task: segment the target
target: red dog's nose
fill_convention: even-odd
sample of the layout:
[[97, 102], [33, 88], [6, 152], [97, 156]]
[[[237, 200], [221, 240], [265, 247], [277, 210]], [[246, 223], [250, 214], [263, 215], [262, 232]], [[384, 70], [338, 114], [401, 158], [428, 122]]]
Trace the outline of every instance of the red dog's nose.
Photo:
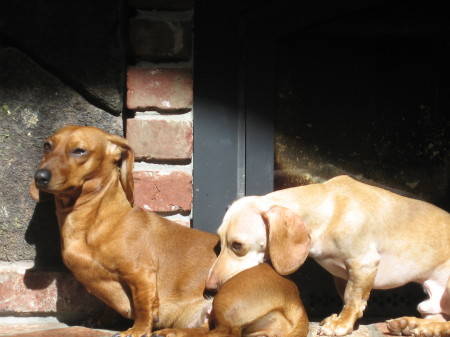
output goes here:
[[41, 169], [37, 170], [34, 176], [36, 186], [46, 188], [49, 183], [51, 179], [52, 175], [50, 171], [46, 169]]

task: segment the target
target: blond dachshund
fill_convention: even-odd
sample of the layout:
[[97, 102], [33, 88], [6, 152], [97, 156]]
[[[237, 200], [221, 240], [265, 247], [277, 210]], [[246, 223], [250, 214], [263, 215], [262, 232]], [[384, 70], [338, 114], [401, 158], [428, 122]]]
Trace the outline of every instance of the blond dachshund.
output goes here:
[[450, 325], [443, 323], [450, 313], [449, 277], [450, 273], [450, 214], [428, 203], [400, 196], [380, 188], [361, 183], [347, 176], [339, 176], [324, 183], [286, 189], [258, 197], [245, 197], [234, 202], [225, 215], [218, 232], [220, 237], [222, 250], [211, 271], [206, 286], [214, 290], [233, 275], [268, 259], [280, 274], [289, 274], [299, 268], [309, 255], [333, 275], [337, 289], [344, 302], [342, 311], [325, 319], [318, 333], [322, 335], [345, 335], [351, 333], [357, 319], [362, 317], [371, 289], [387, 289], [401, 286], [409, 282], [422, 283], [430, 298], [418, 305], [418, 310], [426, 320], [409, 317], [388, 321], [388, 327], [392, 333], [402, 334], [449, 335]]

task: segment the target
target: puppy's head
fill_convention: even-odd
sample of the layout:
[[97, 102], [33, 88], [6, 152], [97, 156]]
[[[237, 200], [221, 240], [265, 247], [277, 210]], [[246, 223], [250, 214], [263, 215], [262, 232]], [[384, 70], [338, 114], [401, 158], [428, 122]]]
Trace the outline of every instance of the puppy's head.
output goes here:
[[134, 155], [124, 138], [106, 133], [99, 129], [92, 127], [67, 126], [59, 130], [44, 142], [43, 148], [44, 152], [42, 160], [35, 174], [30, 189], [31, 196], [38, 201], [42, 199], [43, 194], [51, 194], [58, 198], [77, 197], [87, 181], [92, 181], [99, 189], [102, 183], [101, 179], [110, 176], [111, 172], [120, 168], [120, 180], [129, 200], [133, 203], [133, 187], [132, 170]]
[[245, 197], [235, 202], [226, 213], [218, 231], [221, 242], [221, 251], [210, 271], [206, 285], [207, 289], [217, 289], [227, 280], [238, 273], [270, 259], [272, 264], [278, 273], [285, 275], [294, 272], [305, 260], [309, 252], [310, 240], [308, 228], [299, 215], [284, 207], [275, 205], [261, 197]]

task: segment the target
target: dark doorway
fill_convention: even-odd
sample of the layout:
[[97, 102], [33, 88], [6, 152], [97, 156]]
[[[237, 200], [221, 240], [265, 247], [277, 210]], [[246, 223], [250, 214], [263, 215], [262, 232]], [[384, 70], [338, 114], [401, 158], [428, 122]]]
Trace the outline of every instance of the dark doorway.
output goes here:
[[[216, 9], [207, 1], [196, 2], [196, 38], [194, 108], [194, 227], [215, 232], [227, 207], [238, 196], [267, 193], [275, 189], [323, 181], [336, 175], [345, 174], [411, 196], [427, 200], [449, 210], [450, 146], [449, 94], [449, 13], [445, 1], [305, 1], [300, 4], [288, 1], [266, 1], [230, 2]], [[303, 299], [311, 315], [321, 317], [341, 309], [331, 277], [310, 260], [296, 275]], [[415, 308], [423, 294], [417, 286], [411, 285], [400, 289], [373, 293], [365, 316], [379, 316], [417, 315]]]

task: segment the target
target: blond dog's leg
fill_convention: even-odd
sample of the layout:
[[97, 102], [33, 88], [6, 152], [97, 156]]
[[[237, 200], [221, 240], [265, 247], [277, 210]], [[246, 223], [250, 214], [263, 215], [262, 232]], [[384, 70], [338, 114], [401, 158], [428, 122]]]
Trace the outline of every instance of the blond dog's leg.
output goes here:
[[349, 275], [349, 279], [345, 288], [344, 297], [344, 307], [339, 315], [332, 315], [321, 322], [322, 327], [318, 331], [318, 335], [337, 336], [341, 336], [349, 334], [353, 331], [353, 327], [357, 319], [361, 317], [366, 306], [369, 295], [377, 272], [378, 260], [369, 260], [363, 263], [357, 259], [351, 259], [347, 261], [347, 268]]

